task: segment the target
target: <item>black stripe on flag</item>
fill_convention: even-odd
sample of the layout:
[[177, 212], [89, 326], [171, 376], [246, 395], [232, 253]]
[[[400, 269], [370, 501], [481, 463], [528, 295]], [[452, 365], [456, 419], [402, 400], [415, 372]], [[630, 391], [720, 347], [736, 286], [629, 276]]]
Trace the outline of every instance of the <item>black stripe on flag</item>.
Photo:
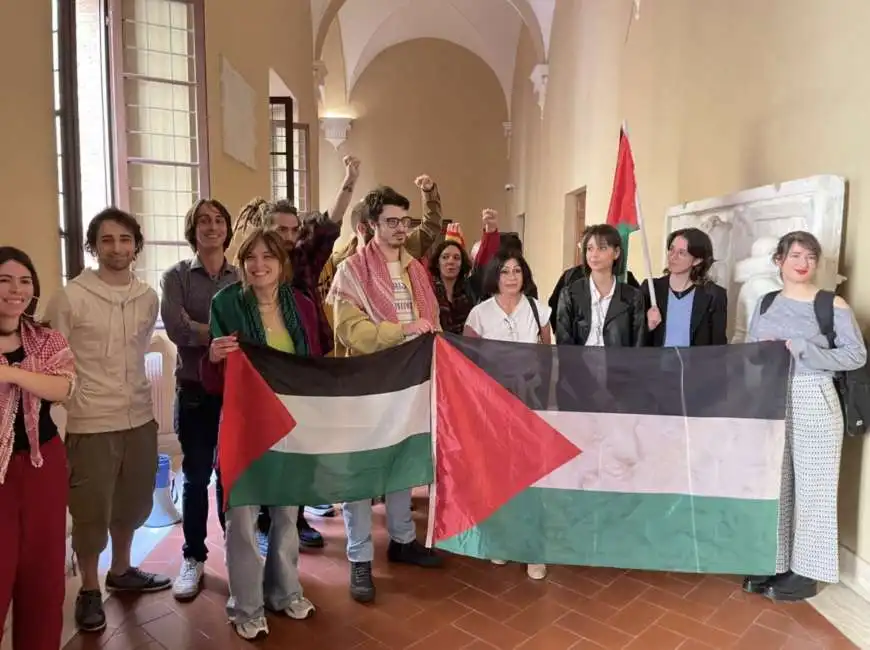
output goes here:
[[321, 396], [360, 396], [400, 391], [424, 383], [430, 379], [432, 362], [433, 335], [424, 335], [399, 346], [364, 356], [341, 358], [323, 357], [319, 358], [303, 357], [284, 353], [267, 347], [241, 342], [241, 348], [252, 364], [260, 373], [274, 392], [279, 394], [310, 397]]
[[449, 342], [532, 409], [577, 412], [777, 420], [783, 420], [790, 373], [790, 356], [782, 342], [684, 348], [606, 348], [574, 346], [550, 346], [502, 342], [445, 335]]

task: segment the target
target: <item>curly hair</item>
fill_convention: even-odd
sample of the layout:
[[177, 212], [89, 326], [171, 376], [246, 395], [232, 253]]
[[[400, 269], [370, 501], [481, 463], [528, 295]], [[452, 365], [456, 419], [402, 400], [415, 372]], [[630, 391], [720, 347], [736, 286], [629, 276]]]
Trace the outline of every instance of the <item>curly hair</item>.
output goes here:
[[377, 222], [383, 211], [385, 206], [395, 206], [405, 210], [410, 210], [410, 201], [404, 196], [400, 194], [392, 188], [387, 186], [380, 186], [375, 189], [367, 193], [360, 202], [360, 206], [359, 215], [362, 222]]
[[458, 249], [460, 256], [460, 267], [458, 279], [463, 279], [467, 277], [471, 271], [472, 267], [472, 263], [470, 258], [464, 248], [455, 241], [449, 240], [445, 240], [436, 246], [431, 255], [429, 261], [429, 270], [432, 277], [439, 280], [441, 276], [440, 269], [440, 257], [447, 248], [452, 246]]
[[134, 240], [134, 252], [137, 257], [144, 247], [144, 238], [141, 227], [136, 218], [131, 214], [115, 207], [108, 207], [96, 215], [90, 222], [86, 231], [86, 241], [85, 248], [88, 253], [96, 257], [97, 253], [97, 242], [99, 231], [103, 223], [107, 221], [113, 221], [130, 232]]

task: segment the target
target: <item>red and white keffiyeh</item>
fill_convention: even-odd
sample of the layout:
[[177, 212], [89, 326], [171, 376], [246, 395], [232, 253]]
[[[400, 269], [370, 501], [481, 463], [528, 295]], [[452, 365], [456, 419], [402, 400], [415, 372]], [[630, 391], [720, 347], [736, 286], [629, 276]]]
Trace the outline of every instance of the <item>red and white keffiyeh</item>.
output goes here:
[[[339, 267], [327, 298], [328, 304], [334, 304], [338, 298], [346, 300], [368, 315], [376, 325], [384, 321], [398, 323], [398, 316], [394, 299], [392, 279], [384, 255], [373, 239], [359, 252], [349, 257]], [[410, 288], [418, 317], [436, 325], [439, 323], [439, 307], [426, 270], [420, 262], [414, 259], [408, 259], [408, 253], [402, 249], [400, 260], [406, 268], [411, 284]]]
[[[35, 324], [30, 319], [22, 318], [20, 331], [25, 357], [19, 367], [24, 370], [54, 376], [60, 376], [70, 379], [70, 394], [75, 377], [74, 356], [64, 336], [55, 330]], [[14, 425], [19, 406], [23, 401], [25, 426], [30, 447], [31, 461], [34, 467], [41, 467], [43, 463], [39, 442], [39, 413], [42, 399], [28, 392], [23, 393], [17, 385], [9, 383], [0, 383], [0, 485], [4, 482], [14, 444]], [[5, 355], [0, 355], [0, 365], [8, 365]]]

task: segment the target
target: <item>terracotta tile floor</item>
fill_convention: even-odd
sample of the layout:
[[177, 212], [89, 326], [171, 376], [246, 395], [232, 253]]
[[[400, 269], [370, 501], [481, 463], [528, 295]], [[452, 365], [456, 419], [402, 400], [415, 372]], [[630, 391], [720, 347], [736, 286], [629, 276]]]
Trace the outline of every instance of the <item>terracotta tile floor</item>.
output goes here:
[[[377, 602], [369, 607], [352, 602], [347, 591], [348, 570], [344, 554], [345, 535], [341, 518], [311, 519], [328, 540], [324, 551], [303, 554], [300, 567], [305, 594], [318, 606], [317, 616], [305, 622], [270, 617], [271, 636], [255, 645], [262, 648], [309, 648], [313, 650], [483, 650], [502, 649], [545, 650], [701, 650], [707, 648], [817, 650], [855, 647], [808, 604], [776, 606], [761, 598], [742, 594], [737, 578], [553, 566], [545, 582], [527, 580], [522, 565], [500, 566], [450, 555], [441, 571], [389, 565], [384, 558], [386, 543], [383, 506], [375, 507]], [[178, 604], [169, 592], [134, 598], [113, 596], [105, 603], [109, 626], [101, 635], [75, 636], [65, 650], [221, 650], [253, 647], [237, 637], [228, 624], [223, 609], [228, 594], [220, 530], [216, 520], [210, 522], [210, 555], [204, 590], [192, 604]], [[176, 529], [156, 547], [143, 567], [175, 576], [180, 564], [181, 529]], [[423, 533], [425, 500], [416, 499], [417, 519]]]

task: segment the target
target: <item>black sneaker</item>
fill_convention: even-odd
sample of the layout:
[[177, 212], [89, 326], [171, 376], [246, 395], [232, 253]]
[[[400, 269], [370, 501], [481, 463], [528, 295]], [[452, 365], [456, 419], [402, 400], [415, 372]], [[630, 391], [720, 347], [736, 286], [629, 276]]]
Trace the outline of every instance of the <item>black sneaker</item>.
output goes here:
[[747, 593], [756, 594], [762, 594], [770, 583], [775, 579], [775, 576], [751, 575], [744, 578], [742, 589]]
[[375, 597], [375, 587], [372, 577], [372, 567], [371, 562], [351, 562], [350, 583], [350, 593], [353, 600], [362, 603], [368, 603], [373, 601]]
[[124, 573], [120, 575], [115, 575], [109, 572], [106, 577], [106, 589], [110, 591], [135, 592], [142, 593], [161, 591], [172, 587], [172, 581], [170, 577], [143, 571], [136, 567], [131, 567]]
[[92, 633], [99, 632], [106, 628], [106, 618], [103, 608], [101, 591], [97, 590], [81, 590], [76, 599], [74, 616], [77, 627], [81, 632]]
[[775, 577], [764, 590], [763, 595], [771, 600], [778, 602], [798, 602], [816, 596], [818, 592], [818, 583], [814, 580], [791, 572]]
[[388, 547], [388, 561], [396, 563], [403, 563], [426, 568], [436, 568], [442, 566], [442, 559], [415, 540], [409, 543], [404, 544], [391, 540]]
[[308, 523], [303, 517], [297, 521], [297, 529], [301, 548], [324, 548], [324, 540], [321, 534]]

